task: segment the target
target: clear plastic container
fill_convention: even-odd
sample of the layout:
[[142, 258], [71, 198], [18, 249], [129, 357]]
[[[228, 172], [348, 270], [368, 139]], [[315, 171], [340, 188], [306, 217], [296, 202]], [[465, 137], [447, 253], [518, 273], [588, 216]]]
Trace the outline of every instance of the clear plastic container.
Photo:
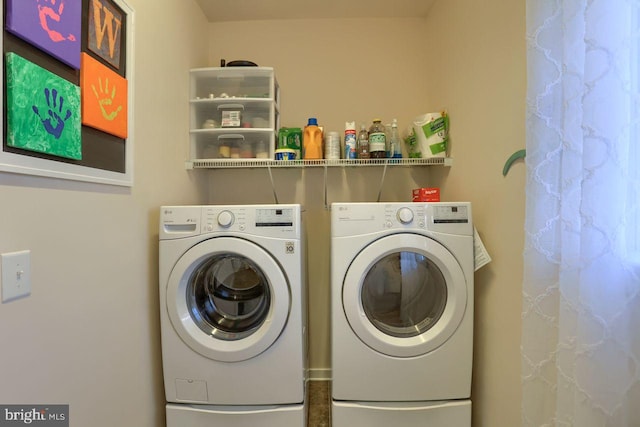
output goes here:
[[327, 135], [325, 139], [325, 159], [337, 160], [341, 158], [341, 143], [339, 133], [334, 131], [330, 131]]

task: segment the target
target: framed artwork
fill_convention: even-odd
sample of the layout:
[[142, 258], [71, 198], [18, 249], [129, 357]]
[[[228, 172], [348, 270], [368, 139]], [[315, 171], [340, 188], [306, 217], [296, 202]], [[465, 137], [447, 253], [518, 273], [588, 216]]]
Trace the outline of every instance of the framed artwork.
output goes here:
[[95, 128], [122, 138], [127, 138], [128, 91], [127, 80], [84, 52], [81, 57], [81, 74], [82, 112], [82, 124]]
[[[133, 166], [134, 140], [133, 136], [134, 50], [135, 13], [126, 0], [0, 0], [0, 10], [4, 10], [6, 26], [0, 34], [6, 64], [0, 70], [4, 84], [0, 88], [4, 104], [4, 120], [0, 124], [4, 142], [0, 148], [0, 172], [5, 172], [129, 187], [133, 186]], [[77, 45], [77, 59], [71, 59], [51, 48], [37, 45], [31, 34], [38, 28], [57, 39]], [[94, 20], [94, 44], [92, 49], [88, 30]], [[67, 27], [66, 19], [78, 15], [77, 24]], [[25, 25], [25, 16], [37, 20]]]
[[81, 2], [77, 0], [7, 0], [6, 7], [6, 29], [17, 36], [72, 67], [76, 69], [80, 68], [81, 34]]
[[6, 53], [6, 66], [7, 144], [10, 146], [73, 159], [82, 159], [81, 141], [80, 98], [80, 88], [66, 80], [38, 66], [14, 53]]
[[123, 18], [122, 14], [116, 6], [109, 0], [89, 0], [88, 29], [88, 49], [108, 63], [116, 69], [120, 69], [120, 55], [122, 39], [122, 22]]

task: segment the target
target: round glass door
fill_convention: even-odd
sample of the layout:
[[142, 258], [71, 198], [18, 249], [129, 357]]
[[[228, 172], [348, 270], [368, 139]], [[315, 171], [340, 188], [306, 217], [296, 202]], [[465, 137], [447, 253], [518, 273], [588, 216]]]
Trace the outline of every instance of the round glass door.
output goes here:
[[290, 308], [289, 282], [277, 261], [258, 245], [240, 238], [220, 237], [204, 241], [189, 249], [178, 261], [171, 272], [167, 286], [167, 311], [174, 328], [185, 344], [197, 352], [211, 359], [228, 362], [247, 360], [263, 352], [275, 342], [286, 325]]
[[188, 308], [194, 321], [203, 332], [224, 340], [239, 340], [251, 334], [262, 325], [268, 315], [270, 304], [269, 283], [260, 268], [252, 261], [244, 256], [232, 254], [221, 254], [210, 258], [196, 269], [189, 280], [186, 291]]
[[363, 280], [362, 289], [362, 307], [369, 321], [383, 333], [393, 337], [411, 337], [423, 334], [434, 326], [443, 314], [447, 299], [447, 286], [443, 274], [436, 264], [423, 254], [409, 251], [400, 251], [384, 256], [373, 264]]
[[397, 357], [413, 357], [432, 351], [444, 343], [456, 330], [464, 315], [467, 299], [467, 285], [461, 268], [455, 258], [443, 245], [425, 236], [407, 233], [387, 236], [372, 243], [357, 255], [347, 271], [343, 285], [343, 305], [349, 324], [358, 337], [367, 345], [378, 352]]

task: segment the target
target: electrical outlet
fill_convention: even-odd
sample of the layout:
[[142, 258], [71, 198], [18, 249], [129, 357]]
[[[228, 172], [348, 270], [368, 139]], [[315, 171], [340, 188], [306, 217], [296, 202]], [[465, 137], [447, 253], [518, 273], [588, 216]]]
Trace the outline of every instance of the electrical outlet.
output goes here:
[[31, 292], [30, 250], [26, 250], [16, 252], [0, 254], [1, 261], [2, 303], [8, 302], [23, 297], [29, 296]]

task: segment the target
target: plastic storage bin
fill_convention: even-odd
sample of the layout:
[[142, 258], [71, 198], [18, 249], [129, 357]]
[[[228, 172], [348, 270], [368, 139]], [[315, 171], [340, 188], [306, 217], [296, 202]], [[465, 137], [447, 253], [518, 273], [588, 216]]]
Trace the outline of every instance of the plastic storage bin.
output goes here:
[[194, 69], [190, 71], [190, 157], [187, 166], [198, 160], [226, 161], [258, 159], [273, 159], [279, 125], [279, 87], [272, 67], [216, 67]]

